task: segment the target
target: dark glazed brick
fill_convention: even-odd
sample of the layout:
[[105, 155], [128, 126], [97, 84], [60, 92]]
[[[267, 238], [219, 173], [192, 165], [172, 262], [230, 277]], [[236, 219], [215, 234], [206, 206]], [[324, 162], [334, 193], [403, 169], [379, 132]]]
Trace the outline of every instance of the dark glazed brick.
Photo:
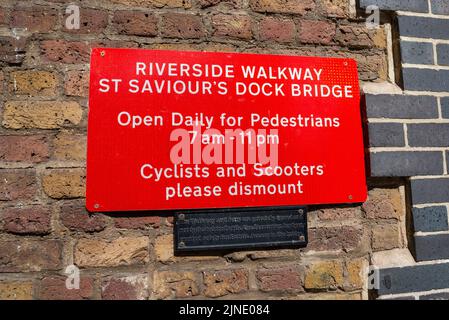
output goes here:
[[404, 133], [403, 124], [397, 123], [371, 123], [368, 125], [369, 133], [369, 137], [370, 147], [398, 147], [405, 146], [405, 140]]
[[375, 5], [384, 10], [397, 10], [417, 12], [429, 12], [428, 2], [424, 0], [360, 0], [360, 7], [365, 8], [371, 5]]
[[438, 46], [437, 44], [437, 49], [438, 65], [449, 66], [449, 45], [447, 44], [439, 44]]
[[427, 232], [448, 231], [448, 219], [447, 208], [444, 206], [431, 206], [433, 207], [417, 208], [413, 208], [413, 220], [415, 231]]
[[383, 152], [371, 153], [370, 157], [371, 173], [371, 177], [386, 177], [399, 176], [403, 177], [421, 175], [438, 175], [443, 174], [444, 167], [443, 154], [437, 151], [438, 152]]
[[415, 236], [416, 261], [427, 261], [443, 259], [449, 259], [449, 234], [437, 234], [435, 235], [419, 236]]
[[423, 295], [419, 297], [419, 300], [449, 300], [449, 292], [442, 292], [444, 293], [440, 293], [425, 295]]
[[438, 117], [438, 106], [436, 97], [424, 96], [389, 95], [374, 95], [368, 94], [366, 97], [367, 118], [382, 118], [405, 119], [430, 119]]
[[398, 268], [388, 268], [379, 270], [380, 284], [378, 291], [379, 295], [407, 293], [449, 288], [449, 264], [447, 263], [440, 264], [420, 265]]
[[449, 146], [449, 124], [443, 123], [428, 123], [424, 124], [407, 124], [408, 142], [411, 147], [445, 147]]
[[401, 51], [402, 63], [419, 64], [434, 64], [433, 51], [433, 45], [430, 43], [417, 42], [401, 41]]
[[449, 1], [447, 0], [432, 0], [431, 3], [432, 9], [432, 13], [436, 14], [449, 15]]
[[417, 69], [419, 68], [403, 68], [402, 71], [404, 88], [405, 90], [420, 91], [447, 92], [449, 92], [449, 70]]
[[425, 38], [440, 39], [445, 40], [449, 39], [449, 19], [445, 19], [422, 17], [410, 16], [398, 15], [399, 32], [401, 36], [408, 36], [412, 37]]
[[448, 202], [449, 198], [449, 178], [435, 178], [433, 179], [415, 179], [411, 181], [412, 203], [416, 205], [416, 204], [439, 203], [444, 203]]
[[441, 98], [441, 106], [442, 114], [443, 118], [449, 118], [449, 97], [444, 97], [446, 98]]

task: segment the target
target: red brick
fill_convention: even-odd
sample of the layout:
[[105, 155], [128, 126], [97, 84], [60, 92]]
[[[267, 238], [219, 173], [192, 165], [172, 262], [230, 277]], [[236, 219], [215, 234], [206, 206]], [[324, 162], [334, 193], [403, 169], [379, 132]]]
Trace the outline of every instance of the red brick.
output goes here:
[[334, 221], [345, 219], [349, 219], [354, 218], [360, 215], [360, 207], [348, 207], [346, 208], [326, 208], [317, 210], [317, 215], [320, 220], [325, 220], [323, 221], [332, 220], [336, 220]]
[[157, 26], [158, 20], [154, 14], [146, 12], [138, 11], [116, 11], [114, 15], [113, 22], [114, 27], [119, 34], [133, 35], [140, 36], [157, 36]]
[[90, 47], [88, 43], [84, 42], [71, 41], [61, 40], [43, 40], [41, 44], [42, 55], [48, 60], [53, 62], [70, 63], [85, 63], [89, 62], [90, 51]]
[[0, 272], [31, 272], [46, 270], [59, 270], [62, 266], [62, 242], [55, 240], [46, 240], [38, 241], [21, 239], [16, 241], [4, 241], [0, 242]]
[[362, 240], [363, 230], [355, 227], [349, 226], [345, 226], [341, 227], [326, 227], [314, 229], [309, 230], [309, 243], [306, 250], [325, 251], [339, 250], [348, 251], [353, 250], [358, 247]]
[[322, 44], [327, 45], [332, 44], [334, 37], [336, 33], [336, 27], [334, 23], [326, 21], [301, 20], [299, 26], [298, 37], [301, 42], [315, 44]]
[[31, 162], [36, 163], [44, 161], [49, 158], [49, 145], [45, 136], [17, 136], [0, 136], [0, 161], [13, 162]]
[[284, 20], [268, 17], [263, 19], [260, 23], [260, 32], [259, 30], [261, 40], [269, 40], [284, 43], [286, 43], [294, 41], [295, 33], [295, 25], [293, 21], [289, 20]]
[[11, 27], [26, 28], [28, 31], [45, 33], [55, 29], [57, 25], [58, 21], [58, 10], [53, 8], [48, 7], [36, 6], [30, 7], [17, 7], [12, 11], [11, 16], [11, 21], [10, 23]]
[[8, 25], [9, 23], [10, 13], [8, 8], [0, 7], [0, 25]]
[[81, 34], [97, 34], [102, 32], [107, 27], [108, 23], [108, 12], [103, 10], [87, 8], [80, 8], [80, 29], [67, 29], [65, 25], [65, 21], [69, 16], [69, 14], [65, 13], [63, 21], [64, 21], [63, 25], [63, 29], [65, 32]]
[[133, 276], [129, 276], [131, 277], [115, 278], [110, 279], [103, 284], [102, 289], [102, 299], [107, 300], [142, 300], [148, 298], [148, 288], [147, 284], [148, 280], [145, 276], [139, 277]]
[[386, 48], [386, 37], [385, 33], [383, 29], [369, 29], [364, 26], [356, 25], [340, 25], [337, 31], [336, 38], [338, 42], [342, 45], [355, 48], [368, 48], [373, 47]]
[[74, 231], [91, 232], [98, 232], [104, 230], [106, 227], [106, 219], [103, 215], [99, 214], [89, 214], [85, 208], [84, 201], [74, 201], [70, 202], [64, 203], [61, 207], [60, 217], [62, 224], [70, 230]]
[[121, 217], [115, 216], [113, 217], [115, 226], [122, 229], [145, 229], [153, 227], [154, 228], [158, 228], [160, 225], [161, 217], [153, 215], [146, 215], [143, 213], [141, 214], [129, 214], [126, 216], [119, 216]]
[[87, 97], [89, 90], [89, 72], [85, 70], [71, 70], [66, 73], [65, 81], [64, 85], [65, 93], [66, 95], [71, 96]]
[[188, 39], [201, 38], [206, 35], [206, 31], [202, 21], [201, 17], [196, 15], [191, 14], [175, 13], [167, 13], [162, 15], [162, 36], [169, 38], [177, 38]]
[[315, 0], [250, 0], [249, 4], [252, 10], [257, 12], [278, 13], [297, 14], [301, 14], [301, 15], [313, 10], [315, 7]]
[[42, 235], [50, 233], [51, 229], [51, 209], [47, 207], [39, 205], [21, 208], [9, 208], [5, 209], [2, 217], [3, 223], [3, 230], [4, 230], [10, 233], [21, 234], [25, 234]]
[[67, 278], [58, 276], [49, 276], [51, 277], [46, 277], [40, 282], [39, 298], [43, 300], [80, 300], [92, 298], [94, 291], [94, 282], [92, 278], [88, 278], [80, 277], [80, 285], [79, 289], [67, 289], [66, 282]]
[[228, 37], [240, 39], [252, 39], [252, 21], [250, 16], [246, 15], [237, 15], [221, 14], [217, 14], [212, 17], [212, 22], [214, 29], [214, 36], [224, 37]]
[[256, 277], [259, 282], [260, 291], [261, 290], [266, 292], [270, 291], [291, 290], [299, 291], [298, 290], [302, 291], [302, 283], [301, 274], [296, 266], [285, 266], [285, 267], [265, 269], [261, 269], [256, 271]]
[[126, 41], [114, 41], [106, 40], [93, 42], [89, 42], [58, 40], [43, 40], [40, 45], [42, 54], [45, 59], [49, 61], [71, 64], [79, 63], [85, 63], [89, 62], [91, 49], [93, 47], [130, 48], [137, 47], [137, 43]]
[[399, 219], [399, 217], [405, 215], [405, 208], [403, 208], [401, 195], [398, 189], [382, 189], [376, 188], [368, 191], [368, 199], [362, 206], [364, 212], [366, 217], [370, 219]]
[[219, 297], [224, 296], [230, 294], [234, 294], [243, 292], [248, 290], [248, 271], [244, 269], [236, 269], [234, 270], [230, 270], [208, 271], [203, 272], [204, 280], [204, 295], [208, 297]]
[[35, 197], [37, 191], [36, 178], [35, 172], [31, 170], [25, 170], [19, 169], [15, 170], [11, 169], [2, 169], [0, 172], [0, 201], [22, 200], [26, 200], [31, 199]]

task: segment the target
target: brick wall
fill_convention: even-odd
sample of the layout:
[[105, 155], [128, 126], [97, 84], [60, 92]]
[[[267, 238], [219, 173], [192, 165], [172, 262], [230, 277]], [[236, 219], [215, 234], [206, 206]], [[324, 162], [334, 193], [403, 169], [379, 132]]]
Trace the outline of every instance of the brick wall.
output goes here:
[[[388, 23], [376, 29], [367, 29], [364, 19], [356, 13], [355, 0], [95, 0], [89, 1], [41, 0], [22, 1], [2, 0], [0, 7], [0, 299], [169, 299], [173, 298], [368, 299], [367, 266], [385, 262], [389, 253], [401, 258], [408, 250], [407, 180], [402, 176], [444, 175], [445, 147], [432, 142], [439, 136], [422, 126], [442, 124], [444, 99], [428, 94], [418, 98], [400, 94], [394, 98], [375, 95], [367, 96], [371, 135], [373, 176], [399, 176], [399, 178], [369, 178], [369, 200], [361, 205], [311, 207], [309, 215], [309, 245], [306, 249], [259, 251], [220, 252], [205, 256], [175, 257], [173, 253], [171, 214], [88, 214], [84, 208], [86, 127], [89, 62], [90, 49], [96, 46], [219, 51], [350, 57], [358, 61], [360, 78], [364, 87], [376, 88], [393, 81], [391, 50], [391, 28]], [[445, 199], [445, 189], [438, 187], [434, 193], [417, 191], [426, 188], [421, 183], [445, 181], [422, 179], [413, 180], [414, 215], [422, 217], [423, 239], [440, 238], [427, 233], [443, 225], [443, 221], [429, 223], [428, 215], [444, 217], [445, 205], [429, 206], [433, 199], [437, 194]], [[65, 29], [65, 9], [69, 2], [81, 5], [81, 30]], [[73, 264], [81, 269], [80, 289], [66, 290], [64, 270]], [[410, 66], [409, 85], [443, 85], [444, 81], [427, 81], [427, 75]], [[428, 141], [416, 135], [417, 143], [431, 143], [422, 149], [411, 145], [413, 130], [424, 130]], [[440, 74], [434, 65], [428, 72]], [[385, 269], [381, 272], [393, 272], [397, 269]], [[416, 81], [424, 75], [426, 81]], [[397, 120], [384, 121], [385, 117]], [[418, 1], [403, 1], [410, 4]]]

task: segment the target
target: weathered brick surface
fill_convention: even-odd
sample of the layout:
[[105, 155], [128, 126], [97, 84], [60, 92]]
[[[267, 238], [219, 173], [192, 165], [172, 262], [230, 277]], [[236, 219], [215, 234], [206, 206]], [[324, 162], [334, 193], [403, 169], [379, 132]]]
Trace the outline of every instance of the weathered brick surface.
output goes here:
[[248, 39], [252, 38], [253, 34], [252, 29], [252, 20], [250, 16], [246, 15], [235, 15], [221, 14], [217, 14], [212, 17], [212, 22], [214, 29], [213, 36], [223, 37], [227, 37], [241, 39]]
[[121, 237], [117, 239], [109, 241], [101, 239], [83, 239], [79, 240], [75, 248], [75, 263], [81, 267], [114, 267], [112, 266], [143, 264], [149, 261], [149, 242], [147, 237]]
[[260, 289], [267, 292], [272, 291], [281, 291], [285, 290], [292, 291], [299, 291], [303, 290], [303, 284], [302, 275], [298, 267], [299, 266], [283, 266], [274, 268], [262, 269], [257, 270], [256, 275], [257, 281], [258, 279]]
[[45, 71], [17, 71], [11, 73], [10, 76], [9, 90], [16, 95], [44, 96], [56, 96], [56, 88], [58, 83], [56, 73]]
[[368, 47], [375, 47], [386, 48], [386, 38], [383, 29], [377, 30], [367, 29], [366, 27], [347, 25], [341, 25], [337, 30], [336, 37], [337, 41], [342, 45], [359, 48]]
[[31, 300], [33, 297], [33, 286], [32, 282], [22, 281], [0, 281], [0, 300]]
[[249, 3], [251, 9], [257, 12], [276, 13], [282, 13], [303, 14], [314, 9], [315, 7], [315, 1], [311, 0], [250, 0]]
[[85, 70], [71, 70], [66, 73], [64, 85], [65, 94], [69, 96], [73, 96], [86, 97], [88, 96], [89, 86], [89, 72]]
[[159, 271], [155, 272], [153, 281], [154, 285], [153, 293], [155, 299], [183, 298], [187, 298], [197, 296], [200, 294], [200, 288], [199, 275], [192, 271], [180, 271]]
[[63, 204], [60, 209], [60, 217], [62, 224], [70, 230], [75, 231], [90, 232], [98, 232], [103, 231], [106, 227], [106, 221], [105, 217], [100, 214], [91, 214], [86, 211], [84, 201], [71, 201]]
[[56, 169], [58, 170], [49, 171], [42, 179], [42, 185], [45, 192], [49, 197], [56, 199], [62, 199], [79, 198], [85, 196], [85, 169]]
[[11, 162], [28, 162], [37, 163], [45, 161], [49, 158], [50, 149], [47, 137], [42, 135], [28, 136], [9, 135], [7, 136], [0, 136], [0, 161]]
[[37, 190], [36, 178], [34, 170], [26, 170], [16, 169], [18, 170], [0, 169], [0, 201], [23, 200], [28, 200], [32, 199], [36, 196]]
[[143, 214], [138, 214], [134, 215], [130, 214], [129, 215], [116, 217], [114, 219], [114, 223], [117, 228], [130, 229], [146, 229], [151, 227], [155, 228], [159, 227], [161, 218], [152, 214], [147, 215]]
[[321, 251], [330, 251], [339, 250], [350, 251], [355, 249], [360, 243], [362, 239], [363, 231], [362, 229], [349, 226], [344, 226], [342, 227], [328, 227], [313, 229], [309, 229], [309, 243], [307, 247], [308, 250]]
[[52, 276], [43, 278], [39, 285], [39, 293], [38, 297], [43, 300], [82, 300], [92, 298], [94, 293], [94, 281], [92, 278], [82, 277], [80, 278], [79, 289], [68, 289], [66, 286], [66, 277]]
[[56, 40], [45, 40], [41, 42], [41, 48], [43, 57], [49, 61], [54, 62], [58, 62], [71, 64], [76, 63], [87, 63], [89, 58], [90, 52], [90, 46], [85, 42], [76, 41]]
[[32, 32], [48, 32], [55, 29], [57, 27], [58, 19], [58, 10], [54, 8], [41, 6], [33, 6], [29, 7], [21, 6], [14, 8], [11, 14], [11, 19], [10, 26], [16, 28], [25, 28]]
[[57, 240], [22, 240], [10, 241], [4, 241], [0, 242], [0, 272], [34, 272], [44, 270], [59, 270], [62, 265], [62, 242]]
[[325, 21], [305, 20], [301, 20], [299, 24], [298, 38], [300, 42], [315, 44], [321, 44], [328, 45], [332, 43], [336, 32], [336, 27], [334, 23]]
[[0, 25], [8, 25], [9, 23], [10, 14], [10, 10], [8, 8], [4, 7], [0, 7]]
[[87, 138], [85, 134], [81, 134], [68, 131], [61, 131], [53, 140], [53, 157], [58, 160], [77, 161], [84, 161], [86, 158], [87, 149], [86, 151]]
[[398, 189], [375, 188], [368, 191], [368, 198], [362, 207], [366, 217], [370, 219], [399, 219], [403, 213], [403, 208], [402, 201], [400, 193]]
[[231, 270], [207, 271], [203, 272], [204, 282], [204, 295], [208, 297], [218, 297], [225, 296], [229, 294], [234, 294], [243, 292], [248, 290], [248, 271], [244, 269], [234, 269], [236, 270], [229, 269]]
[[[70, 29], [64, 28], [65, 32], [81, 34], [86, 34], [84, 33], [92, 34], [96, 34], [100, 33], [107, 27], [108, 23], [108, 12], [103, 10], [97, 9], [86, 8], [80, 7], [80, 29]], [[64, 14], [64, 21], [68, 18], [69, 14]]]
[[341, 261], [324, 261], [315, 263], [307, 267], [305, 275], [304, 285], [306, 289], [314, 289], [318, 290], [329, 289], [335, 289], [343, 286], [344, 282], [343, 271], [343, 266]]
[[167, 13], [162, 15], [162, 35], [165, 37], [172, 38], [191, 39], [200, 38], [206, 35], [206, 31], [204, 25], [200, 16], [195, 15], [191, 14], [179, 13]]
[[186, 9], [191, 7], [191, 1], [189, 0], [112, 0], [112, 2], [123, 5], [142, 7], [171, 8], [186, 8]]
[[142, 300], [148, 298], [148, 280], [146, 276], [128, 276], [130, 277], [113, 278], [106, 280], [103, 284], [101, 289], [101, 293], [102, 299], [109, 300]]
[[7, 102], [4, 107], [2, 124], [5, 128], [12, 129], [29, 129], [33, 128], [48, 129], [55, 129], [68, 126], [73, 126], [79, 124], [82, 118], [83, 111], [78, 103], [74, 102], [53, 102], [41, 101], [37, 102], [25, 101], [14, 101], [12, 102]]
[[374, 226], [372, 232], [372, 244], [373, 250], [379, 251], [384, 250], [389, 250], [394, 248], [398, 248], [402, 246], [400, 231], [397, 224], [380, 224]]
[[119, 34], [133, 35], [138, 36], [156, 36], [158, 31], [157, 26], [158, 21], [157, 17], [153, 14], [145, 11], [118, 11], [114, 13], [113, 22], [114, 27]]
[[259, 36], [261, 40], [264, 40], [288, 43], [294, 41], [295, 35], [295, 23], [291, 20], [281, 20], [275, 18], [267, 17], [260, 22]]
[[51, 230], [51, 215], [52, 213], [50, 208], [43, 206], [38, 205], [22, 208], [8, 208], [3, 211], [2, 219], [3, 229], [8, 232], [18, 234], [26, 234], [41, 235], [48, 234]]

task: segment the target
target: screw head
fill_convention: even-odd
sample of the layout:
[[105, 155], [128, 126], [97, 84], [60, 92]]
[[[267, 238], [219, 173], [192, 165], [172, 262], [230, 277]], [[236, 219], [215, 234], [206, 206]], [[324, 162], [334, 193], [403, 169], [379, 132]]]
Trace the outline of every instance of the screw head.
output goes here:
[[300, 236], [299, 239], [301, 241], [305, 241], [305, 237], [304, 236]]
[[179, 214], [178, 216], [179, 220], [185, 220], [185, 214]]
[[352, 197], [354, 196], [350, 195], [348, 196], [349, 200], [352, 200], [354, 198]]
[[185, 247], [185, 243], [181, 241], [180, 243], [179, 241], [179, 247], [181, 248]]
[[304, 210], [303, 209], [299, 209], [298, 212], [299, 214], [303, 214], [304, 212]]
[[100, 205], [98, 204], [94, 204], [94, 208], [96, 209], [100, 208]]
[[100, 54], [103, 58], [104, 57], [106, 53], [104, 52], [106, 51], [101, 51]]

